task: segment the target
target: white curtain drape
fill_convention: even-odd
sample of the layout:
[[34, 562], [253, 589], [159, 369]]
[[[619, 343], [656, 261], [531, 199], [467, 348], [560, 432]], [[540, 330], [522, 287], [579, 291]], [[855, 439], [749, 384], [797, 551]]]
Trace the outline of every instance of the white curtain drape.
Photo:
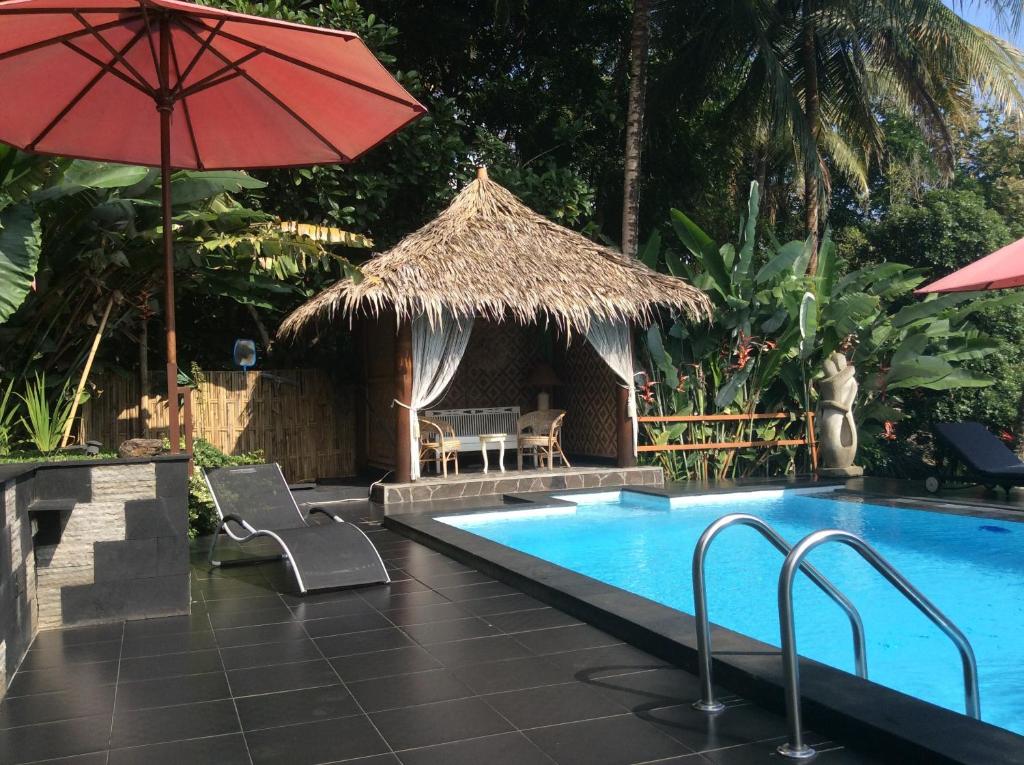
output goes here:
[[456, 319], [449, 311], [443, 311], [439, 320], [432, 324], [425, 314], [417, 315], [412, 324], [412, 401], [397, 403], [407, 406], [410, 412], [412, 479], [416, 480], [420, 476], [418, 411], [431, 405], [441, 398], [455, 375], [466, 349], [473, 324], [473, 318]]
[[591, 322], [587, 337], [588, 341], [621, 381], [628, 390], [628, 415], [632, 421], [634, 457], [637, 453], [638, 435], [638, 418], [634, 374], [634, 363], [629, 334], [629, 326], [625, 323], [613, 323], [606, 320], [596, 320]]

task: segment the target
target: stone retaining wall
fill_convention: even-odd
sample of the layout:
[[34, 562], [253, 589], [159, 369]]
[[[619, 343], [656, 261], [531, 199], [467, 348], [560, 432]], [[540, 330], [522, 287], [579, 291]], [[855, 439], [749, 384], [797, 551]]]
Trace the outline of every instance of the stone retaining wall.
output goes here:
[[38, 630], [189, 613], [190, 601], [188, 566], [187, 459], [178, 457], [149, 460], [96, 461], [28, 466], [19, 473], [7, 466], [6, 476], [1, 472], [3, 508], [0, 523], [0, 697]]
[[493, 470], [487, 474], [477, 473], [450, 475], [446, 478], [430, 477], [409, 483], [375, 483], [370, 496], [373, 501], [385, 504], [408, 502], [449, 500], [475, 497], [543, 491], [633, 486], [663, 486], [664, 474], [660, 467], [642, 466], [629, 468], [603, 467], [562, 468], [500, 472]]
[[21, 476], [0, 484], [0, 699], [5, 694], [8, 682], [28, 648], [38, 628], [37, 623], [35, 569], [32, 552], [32, 529], [26, 515], [18, 510], [18, 495], [24, 495], [31, 481], [31, 476]]

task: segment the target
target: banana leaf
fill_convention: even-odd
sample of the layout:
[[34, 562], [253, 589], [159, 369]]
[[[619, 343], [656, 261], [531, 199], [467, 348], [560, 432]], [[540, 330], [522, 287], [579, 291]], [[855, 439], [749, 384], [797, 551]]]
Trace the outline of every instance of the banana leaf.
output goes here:
[[658, 265], [661, 247], [661, 234], [655, 229], [645, 244], [638, 254], [639, 260], [651, 269], [655, 269]]
[[32, 286], [38, 266], [42, 240], [41, 223], [33, 207], [26, 202], [0, 209], [0, 323], [5, 322], [22, 304]]
[[892, 318], [893, 325], [898, 328], [908, 326], [918, 322], [930, 319], [938, 315], [947, 309], [967, 300], [977, 297], [979, 293], [951, 293], [932, 298], [930, 297], [920, 302], [913, 303], [902, 308]]
[[[805, 242], [793, 241], [782, 246], [774, 257], [762, 266], [755, 277], [755, 283], [762, 284], [784, 273], [792, 273], [797, 262], [804, 254]], [[806, 263], [803, 270], [806, 271]]]
[[832, 300], [826, 307], [827, 315], [833, 318], [837, 333], [842, 336], [853, 334], [863, 329], [878, 313], [880, 309], [880, 298], [863, 292], [849, 292]]
[[145, 167], [108, 163], [100, 163], [75, 160], [64, 174], [63, 181], [64, 185], [98, 189], [126, 188], [137, 185], [147, 177], [150, 171]]
[[235, 193], [244, 189], [264, 189], [267, 184], [252, 177], [242, 171], [178, 171], [171, 178], [173, 203], [176, 207], [211, 198], [223, 193]]
[[672, 209], [670, 213], [672, 225], [680, 240], [702, 264], [705, 272], [712, 277], [714, 288], [724, 296], [731, 291], [731, 281], [722, 257], [711, 238], [683, 213], [676, 209]]
[[759, 187], [756, 181], [751, 183], [746, 216], [741, 222], [742, 236], [742, 243], [736, 268], [736, 275], [743, 278], [748, 274], [750, 265], [752, 261], [754, 252], [756, 232], [756, 226], [759, 213]]
[[752, 365], [748, 365], [734, 374], [718, 391], [715, 398], [715, 404], [720, 409], [724, 409], [732, 405], [741, 391], [742, 386], [747, 382], [751, 372]]
[[799, 324], [801, 336], [801, 357], [807, 359], [814, 351], [818, 324], [817, 311], [817, 301], [811, 293], [805, 293], [800, 303], [799, 318]]

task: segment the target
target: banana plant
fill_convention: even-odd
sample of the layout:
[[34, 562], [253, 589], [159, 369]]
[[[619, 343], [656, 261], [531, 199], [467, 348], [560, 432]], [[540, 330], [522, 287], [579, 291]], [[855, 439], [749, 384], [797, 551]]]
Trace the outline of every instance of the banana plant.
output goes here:
[[[819, 248], [819, 266], [814, 276], [807, 273], [813, 246], [809, 240], [784, 243], [757, 240], [759, 186], [752, 182], [747, 207], [739, 223], [737, 244], [718, 245], [684, 213], [673, 209], [669, 217], [682, 251], [661, 247], [655, 238], [640, 253], [645, 262], [684, 278], [705, 291], [716, 307], [711, 327], [674, 321], [665, 333], [660, 325], [651, 326], [645, 338], [649, 364], [640, 404], [653, 414], [748, 414], [773, 411], [802, 412], [814, 407], [813, 381], [827, 356], [838, 349], [856, 364], [862, 383], [857, 413], [861, 420], [895, 420], [900, 416], [901, 390], [919, 388], [934, 390], [991, 385], [993, 381], [962, 366], [961, 362], [991, 354], [997, 346], [970, 324], [973, 311], [1024, 300], [1024, 293], [981, 298], [975, 293], [915, 300], [911, 291], [926, 279], [923, 271], [891, 262], [841, 275], [842, 265], [827, 231]], [[730, 452], [677, 458], [661, 454], [661, 460], [676, 460], [680, 474], [721, 477], [792, 468], [795, 456]], [[648, 436], [656, 443], [709, 440], [771, 440], [783, 432], [800, 432], [802, 421], [739, 421], [737, 425], [700, 428], [688, 425], [649, 429]]]
[[57, 168], [56, 160], [21, 153], [0, 143], [0, 324], [15, 312], [30, 291], [38, 265], [42, 241], [42, 228], [39, 216], [29, 199], [32, 192], [39, 188]]
[[[115, 299], [109, 330], [134, 342], [140, 318], [157, 313], [162, 275], [159, 174], [149, 168], [33, 157], [0, 145], [0, 346], [5, 347], [0, 369], [20, 377], [33, 369], [73, 369], [80, 363], [88, 345], [81, 337], [93, 329], [108, 298]], [[341, 253], [373, 246], [369, 239], [342, 229], [304, 226], [240, 204], [238, 194], [258, 194], [266, 184], [244, 173], [178, 171], [172, 176], [173, 220], [179, 296], [226, 298], [247, 307], [262, 328], [257, 312], [280, 312], [295, 305], [324, 283], [342, 277], [358, 278], [358, 269]]]

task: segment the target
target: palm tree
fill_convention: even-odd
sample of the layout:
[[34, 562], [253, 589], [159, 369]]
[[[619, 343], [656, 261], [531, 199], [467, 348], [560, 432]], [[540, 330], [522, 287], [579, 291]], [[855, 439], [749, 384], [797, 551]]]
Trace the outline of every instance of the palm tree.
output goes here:
[[[979, 96], [993, 100], [1009, 115], [1019, 118], [1024, 114], [1024, 54], [1004, 40], [966, 22], [940, 0], [719, 0], [711, 4], [692, 0], [666, 0], [648, 18], [654, 33], [665, 37], [664, 50], [672, 51], [671, 40], [688, 38], [674, 60], [675, 81], [681, 89], [703, 80], [719, 88], [723, 78], [732, 78], [732, 94], [723, 111], [732, 116], [733, 129], [742, 128], [756, 154], [791, 169], [789, 176], [801, 191], [805, 227], [814, 247], [810, 270], [816, 269], [816, 247], [834, 173], [839, 173], [856, 188], [867, 192], [868, 167], [884, 150], [880, 117], [889, 110], [912, 117], [933, 144], [938, 158], [950, 169], [953, 163], [955, 131], [973, 117], [974, 100]], [[987, 4], [1013, 23], [1020, 15], [1020, 2], [992, 0]], [[640, 170], [626, 165], [626, 184]], [[700, 11], [699, 28], [692, 22]]]
[[643, 137], [643, 120], [645, 109], [647, 81], [647, 68], [650, 46], [651, 21], [650, 12], [650, 0], [634, 0], [630, 36], [629, 80], [624, 157], [622, 228], [621, 243], [622, 253], [634, 257], [637, 253], [637, 231], [639, 207], [639, 186]]
[[938, 0], [876, 0], [865, 2], [842, 0], [801, 0], [784, 11], [775, 43], [779, 54], [764, 64], [783, 68], [769, 82], [780, 82], [785, 71], [791, 84], [766, 94], [776, 102], [771, 132], [794, 135], [793, 148], [803, 175], [804, 226], [814, 246], [810, 270], [815, 272], [821, 220], [820, 209], [830, 190], [830, 168], [842, 173], [848, 182], [867, 193], [868, 165], [884, 151], [880, 111], [890, 109], [914, 119], [934, 146], [941, 165], [951, 172], [955, 158], [954, 131], [974, 119], [974, 100], [978, 94], [992, 99], [1016, 119], [1024, 115], [1024, 55], [1002, 39], [970, 24]]

